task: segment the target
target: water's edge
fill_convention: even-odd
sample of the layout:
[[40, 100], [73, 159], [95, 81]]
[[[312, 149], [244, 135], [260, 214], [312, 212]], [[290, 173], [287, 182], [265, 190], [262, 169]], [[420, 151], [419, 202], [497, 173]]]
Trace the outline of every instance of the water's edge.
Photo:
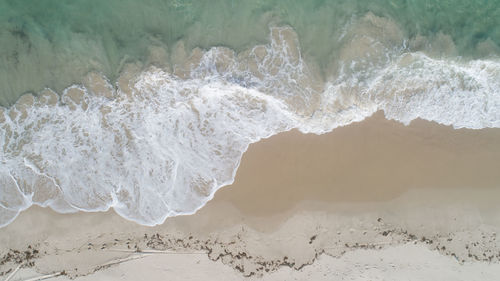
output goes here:
[[[194, 213], [211, 199], [219, 188], [233, 183], [242, 156], [250, 144], [284, 131], [297, 129], [305, 133], [323, 134], [336, 128], [360, 121], [380, 110], [389, 118], [406, 124], [419, 118], [458, 128], [500, 128], [500, 62], [497, 58], [464, 60], [453, 57], [433, 57], [428, 52], [414, 49], [423, 38], [407, 38], [394, 22], [369, 13], [350, 24], [340, 40], [342, 44], [336, 66], [325, 79], [313, 62], [304, 60], [296, 32], [289, 26], [271, 27], [269, 35], [269, 43], [238, 52], [225, 47], [214, 47], [207, 50], [195, 49], [188, 55], [181, 43], [175, 52], [180, 61], [166, 68], [126, 66], [114, 86], [101, 73], [91, 72], [85, 77], [84, 83], [66, 88], [60, 96], [49, 88], [35, 95], [24, 95], [11, 108], [0, 108], [0, 189], [0, 226], [8, 225], [23, 210], [34, 204], [51, 208], [59, 212], [88, 211], [105, 211], [112, 207], [121, 216], [145, 225], [161, 224], [167, 217]], [[161, 60], [163, 51], [158, 49], [151, 53]]]

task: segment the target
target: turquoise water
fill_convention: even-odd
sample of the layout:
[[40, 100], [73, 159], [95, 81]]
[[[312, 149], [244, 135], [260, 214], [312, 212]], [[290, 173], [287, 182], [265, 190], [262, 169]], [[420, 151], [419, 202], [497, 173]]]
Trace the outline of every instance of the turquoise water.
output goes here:
[[219, 188], [232, 183], [242, 156], [250, 144], [284, 131], [297, 129], [305, 133], [322, 134], [363, 119], [381, 110], [386, 117], [407, 124], [418, 118], [458, 128], [500, 128], [500, 1], [406, 1], [400, 0], [306, 1], [302, 0], [246, 1], [212, 0], [187, 1], [131, 0], [62, 0], [14, 1], [0, 0], [0, 158], [0, 227], [8, 224], [22, 211], [35, 204], [62, 212], [114, 210], [123, 217], [147, 225], [159, 224], [169, 217], [194, 213], [208, 202]]
[[[469, 1], [465, 0], [445, 0], [441, 1], [419, 0], [410, 1], [396, 0], [373, 1], [363, 0], [348, 1], [330, 0], [301, 1], [297, 0], [248, 1], [216, 0], [181, 1], [149, 0], [144, 1], [124, 0], [101, 1], [97, 0], [42, 0], [38, 1], [24, 0], [13, 1], [0, 0], [0, 105], [10, 105], [24, 92], [36, 92], [46, 87], [60, 91], [72, 83], [78, 83], [87, 72], [96, 70], [115, 80], [125, 62], [138, 61], [147, 64], [149, 46], [160, 46], [169, 49], [181, 38], [188, 49], [198, 47], [227, 46], [237, 51], [266, 41], [270, 25], [289, 25], [298, 33], [303, 54], [316, 60], [323, 69], [336, 61], [340, 45], [339, 39], [345, 26], [356, 17], [360, 17], [370, 11], [377, 15], [395, 21], [408, 40], [418, 35], [433, 36], [440, 33], [451, 36], [457, 51], [450, 55], [477, 58], [499, 54], [500, 36], [500, 0]], [[478, 49], [478, 44], [488, 42], [487, 46]]]

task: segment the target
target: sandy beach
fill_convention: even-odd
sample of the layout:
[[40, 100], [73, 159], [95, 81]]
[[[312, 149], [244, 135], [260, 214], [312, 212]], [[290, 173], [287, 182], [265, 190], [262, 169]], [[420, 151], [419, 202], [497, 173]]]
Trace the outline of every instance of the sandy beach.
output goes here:
[[457, 281], [500, 281], [500, 77], [500, 1], [353, 0], [349, 1], [232, 0], [60, 1], [0, 0], [0, 249], [0, 281], [246, 280]]
[[457, 129], [422, 120], [415, 120], [408, 126], [387, 119], [380, 112], [367, 119], [319, 136], [292, 131], [280, 134], [252, 145], [244, 155], [234, 183], [218, 191], [214, 199], [194, 215], [170, 218], [162, 225], [147, 228], [125, 220], [111, 210], [105, 213], [58, 214], [48, 209], [33, 207], [21, 213], [13, 223], [0, 230], [0, 275], [3, 280], [28, 280], [45, 276], [51, 280], [251, 280], [430, 280], [439, 273], [442, 280], [493, 280], [500, 275], [500, 242], [496, 239], [500, 229], [500, 174], [497, 167], [500, 162], [500, 129]]

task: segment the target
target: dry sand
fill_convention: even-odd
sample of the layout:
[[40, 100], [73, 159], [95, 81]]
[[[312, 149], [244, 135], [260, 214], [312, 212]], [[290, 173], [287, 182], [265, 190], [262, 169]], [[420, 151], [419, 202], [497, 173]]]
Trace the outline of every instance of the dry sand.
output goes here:
[[338, 129], [321, 136], [287, 132], [252, 145], [244, 156], [234, 184], [219, 191], [211, 202], [194, 215], [169, 218], [161, 227], [144, 227], [124, 220], [112, 212], [97, 213], [58, 214], [36, 206], [24, 212], [11, 224], [0, 230], [0, 274], [7, 278], [21, 265], [10, 280], [20, 280], [48, 274], [64, 274], [52, 280], [65, 280], [76, 277], [80, 280], [230, 280], [246, 279], [284, 280], [492, 280], [500, 274], [500, 243], [496, 237], [500, 227], [500, 172], [500, 129], [459, 130], [418, 119], [408, 126], [386, 119], [379, 113], [362, 122]]

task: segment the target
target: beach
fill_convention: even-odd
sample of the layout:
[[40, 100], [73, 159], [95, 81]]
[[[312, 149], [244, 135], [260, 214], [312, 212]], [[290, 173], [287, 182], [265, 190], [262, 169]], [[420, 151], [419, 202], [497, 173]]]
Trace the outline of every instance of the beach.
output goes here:
[[61, 280], [445, 280], [497, 280], [500, 275], [500, 203], [500, 6], [498, 1], [312, 0], [235, 1], [231, 0], [43, 0], [0, 0], [0, 239], [0, 281]]
[[284, 132], [251, 145], [244, 154], [233, 184], [220, 189], [210, 201], [194, 215], [167, 218], [164, 224], [153, 227], [142, 226], [124, 219], [113, 212], [60, 214], [45, 208], [33, 207], [21, 213], [15, 221], [0, 230], [0, 275], [11, 280], [20, 280], [54, 274], [53, 280], [135, 280], [140, 277], [149, 280], [309, 280], [403, 280], [427, 280], [438, 274], [441, 280], [493, 280], [500, 272], [500, 242], [495, 238], [500, 230], [499, 204], [500, 180], [496, 165], [500, 160], [500, 131], [496, 129], [457, 129], [418, 119], [406, 126], [398, 122], [385, 119], [381, 111], [365, 120], [342, 127], [324, 135], [304, 134], [296, 131]]

